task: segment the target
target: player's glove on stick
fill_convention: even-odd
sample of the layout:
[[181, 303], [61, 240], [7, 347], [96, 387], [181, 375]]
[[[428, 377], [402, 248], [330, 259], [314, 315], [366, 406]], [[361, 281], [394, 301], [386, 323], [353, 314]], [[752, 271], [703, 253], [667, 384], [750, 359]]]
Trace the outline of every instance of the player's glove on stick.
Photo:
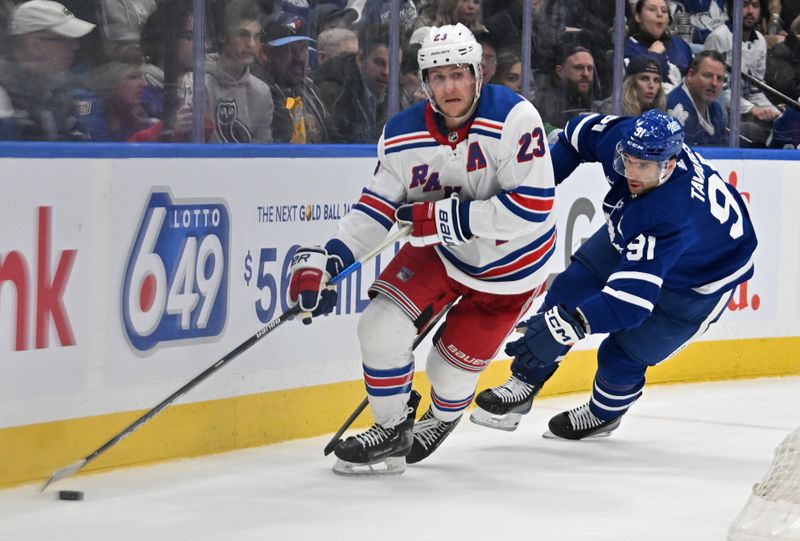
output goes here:
[[521, 323], [518, 328], [527, 327], [523, 337], [507, 344], [505, 350], [506, 354], [514, 357], [515, 363], [520, 363], [526, 370], [524, 380], [535, 381], [553, 370], [557, 361], [567, 353], [572, 345], [586, 336], [586, 330], [583, 324], [575, 317], [570, 314], [565, 307], [562, 305], [553, 307], [542, 313], [537, 314], [525, 322]]
[[412, 224], [412, 230], [408, 241], [414, 246], [421, 247], [440, 243], [452, 246], [462, 244], [471, 239], [473, 235], [469, 227], [469, 202], [461, 202], [455, 193], [449, 198], [438, 201], [412, 203], [400, 206], [396, 212], [396, 217], [399, 222]]
[[297, 249], [292, 259], [290, 270], [291, 275], [289, 289], [289, 299], [292, 304], [298, 304], [304, 313], [303, 323], [307, 325], [312, 322], [312, 318], [328, 314], [336, 307], [337, 293], [335, 288], [325, 288], [325, 284], [345, 267], [339, 256], [331, 255], [322, 247], [302, 247]]

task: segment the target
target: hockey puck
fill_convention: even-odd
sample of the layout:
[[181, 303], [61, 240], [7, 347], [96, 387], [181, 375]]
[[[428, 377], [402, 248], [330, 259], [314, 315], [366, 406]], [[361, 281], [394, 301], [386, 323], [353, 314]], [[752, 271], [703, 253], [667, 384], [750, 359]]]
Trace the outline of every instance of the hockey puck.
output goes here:
[[60, 490], [58, 493], [58, 497], [60, 500], [73, 501], [80, 501], [84, 499], [84, 494], [82, 491], [70, 490]]

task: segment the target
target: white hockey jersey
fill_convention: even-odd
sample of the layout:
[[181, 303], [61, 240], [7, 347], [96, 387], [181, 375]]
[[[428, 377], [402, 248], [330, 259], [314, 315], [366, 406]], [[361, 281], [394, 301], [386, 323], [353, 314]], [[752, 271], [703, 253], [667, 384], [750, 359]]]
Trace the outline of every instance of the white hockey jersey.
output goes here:
[[372, 181], [364, 190], [358, 202], [340, 222], [335, 239], [345, 244], [357, 258], [382, 241], [395, 221], [395, 210], [404, 203], [444, 199], [456, 192], [462, 201], [469, 201], [469, 226], [475, 237], [460, 246], [437, 245], [436, 249], [451, 278], [473, 289], [498, 294], [515, 294], [531, 290], [545, 281], [549, 272], [548, 262], [555, 248], [556, 231], [553, 211], [555, 191], [553, 168], [541, 117], [531, 103], [507, 88], [495, 85], [484, 85], [474, 119], [455, 131], [447, 133], [437, 121], [436, 115], [427, 101], [415, 105], [395, 115], [386, 125], [378, 146], [379, 162]]

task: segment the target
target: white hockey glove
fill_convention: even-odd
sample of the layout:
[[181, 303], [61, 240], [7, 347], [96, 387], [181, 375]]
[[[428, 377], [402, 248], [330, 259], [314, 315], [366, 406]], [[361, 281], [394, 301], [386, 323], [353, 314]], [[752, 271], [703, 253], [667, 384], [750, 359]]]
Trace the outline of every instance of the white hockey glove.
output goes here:
[[421, 202], [403, 205], [396, 210], [396, 217], [399, 222], [412, 224], [412, 230], [408, 241], [414, 246], [421, 247], [440, 243], [453, 246], [462, 244], [471, 239], [473, 235], [469, 227], [469, 202], [461, 202], [455, 193], [449, 198], [433, 202]]

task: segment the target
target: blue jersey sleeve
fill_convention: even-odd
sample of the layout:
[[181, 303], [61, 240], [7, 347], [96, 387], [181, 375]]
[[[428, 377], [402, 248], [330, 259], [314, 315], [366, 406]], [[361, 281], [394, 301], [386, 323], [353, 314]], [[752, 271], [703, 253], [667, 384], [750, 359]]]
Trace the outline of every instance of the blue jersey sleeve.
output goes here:
[[632, 117], [619, 117], [612, 115], [590, 114], [575, 117], [568, 121], [552, 151], [552, 157], [556, 183], [560, 183], [568, 177], [582, 163], [601, 162], [605, 168], [607, 164], [612, 164], [616, 145], [620, 138], [620, 130], [627, 122], [632, 121]]

